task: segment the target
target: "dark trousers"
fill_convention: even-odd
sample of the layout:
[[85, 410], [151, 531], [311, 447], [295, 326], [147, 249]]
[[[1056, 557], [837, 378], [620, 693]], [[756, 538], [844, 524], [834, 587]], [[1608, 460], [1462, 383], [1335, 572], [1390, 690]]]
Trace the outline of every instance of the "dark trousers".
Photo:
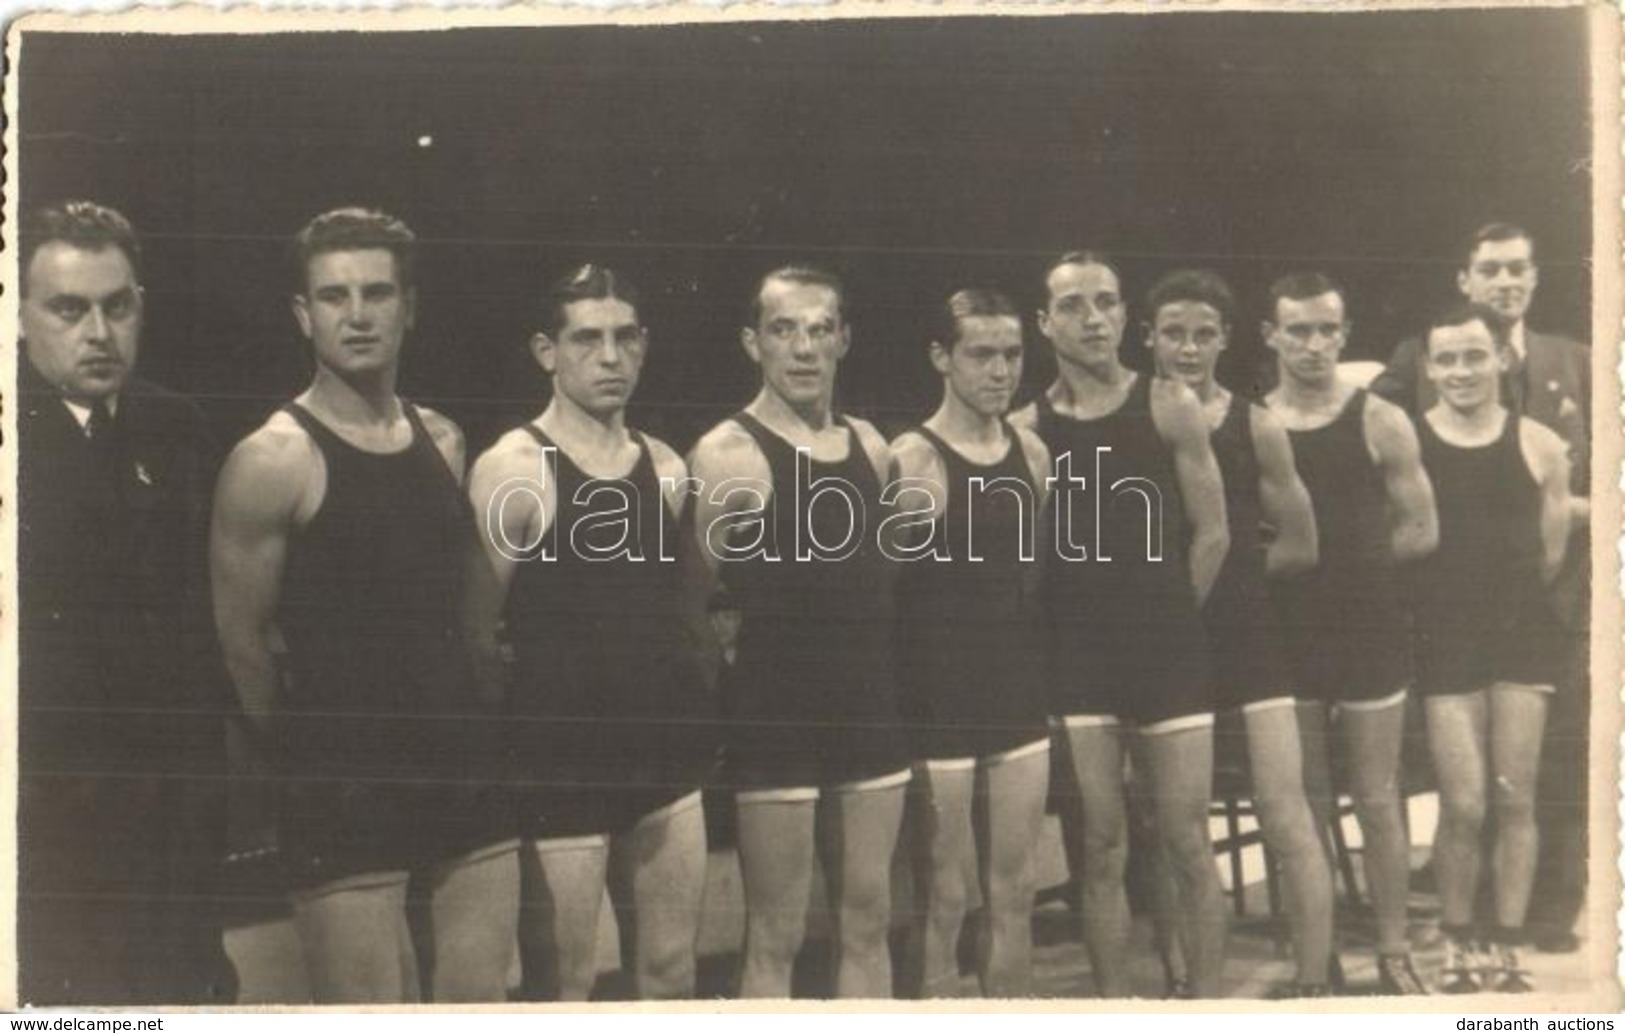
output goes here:
[[183, 780], [117, 776], [44, 777], [25, 773], [20, 783], [20, 823], [18, 925], [19, 998], [22, 1003], [40, 1005], [91, 1005], [228, 1004], [235, 998], [235, 980], [224, 952], [214, 875], [219, 854], [211, 845], [221, 824], [208, 800], [219, 790]]

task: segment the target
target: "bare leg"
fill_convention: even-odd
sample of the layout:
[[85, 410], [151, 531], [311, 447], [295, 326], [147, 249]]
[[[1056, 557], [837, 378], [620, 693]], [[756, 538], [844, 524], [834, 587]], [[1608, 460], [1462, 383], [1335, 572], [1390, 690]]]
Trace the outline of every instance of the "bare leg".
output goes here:
[[1329, 708], [1324, 702], [1300, 700], [1296, 707], [1299, 732], [1304, 792], [1315, 823], [1315, 827], [1328, 868], [1336, 864], [1335, 848], [1330, 832], [1331, 823], [1337, 818], [1336, 795], [1330, 767], [1331, 739], [1331, 721]]
[[819, 806], [818, 843], [829, 892], [835, 944], [835, 990], [837, 997], [883, 999], [893, 996], [892, 973], [889, 944], [891, 862], [900, 831], [906, 787], [901, 785], [890, 788], [826, 793]]
[[752, 800], [743, 798], [738, 801], [738, 845], [746, 909], [746, 933], [740, 987], [740, 997], [789, 999], [793, 966], [805, 937], [814, 863], [814, 835], [816, 800]]
[[531, 849], [521, 849], [521, 950], [526, 996], [534, 1000], [587, 1001], [597, 977], [597, 931], [605, 885], [608, 849], [601, 837], [582, 837], [576, 840], [539, 841]]
[[1287, 912], [1292, 926], [1297, 965], [1297, 982], [1307, 986], [1327, 983], [1333, 924], [1331, 871], [1305, 791], [1298, 719], [1293, 706], [1276, 706], [1244, 712], [1254, 796], [1261, 828], [1285, 875]]
[[1185, 963], [1186, 947], [1181, 941], [1182, 930], [1178, 918], [1178, 893], [1170, 867], [1157, 835], [1154, 800], [1147, 785], [1148, 774], [1136, 770], [1130, 779], [1127, 812], [1130, 845], [1127, 856], [1143, 871], [1141, 877], [1149, 888], [1153, 946], [1160, 956], [1169, 995], [1175, 995], [1180, 983], [1189, 989]]
[[981, 927], [978, 931], [979, 976], [983, 995], [997, 998], [1025, 997], [1031, 994], [1032, 908], [1035, 891], [1034, 850], [1043, 816], [1048, 787], [1049, 755], [1046, 751], [988, 766], [978, 771], [975, 813], [983, 904]]
[[293, 900], [294, 920], [305, 954], [316, 1004], [412, 1003], [417, 999], [415, 962], [405, 915], [407, 882], [403, 872], [400, 878], [386, 883], [315, 894], [297, 894]]
[[1122, 730], [1117, 724], [1066, 727], [1071, 768], [1080, 801], [1082, 818], [1076, 853], [1082, 860], [1082, 924], [1098, 994], [1107, 998], [1128, 996], [1126, 957], [1131, 921], [1123, 880], [1127, 843], [1123, 779]]
[[957, 945], [967, 908], [966, 872], [975, 865], [975, 841], [972, 833], [971, 804], [976, 773], [974, 767], [953, 770], [940, 766], [919, 765], [909, 792], [910, 823], [913, 836], [911, 847], [916, 905], [910, 925], [907, 969], [909, 994], [927, 998], [953, 996], [958, 984]]
[[705, 884], [707, 853], [704, 812], [697, 794], [644, 817], [633, 829], [613, 841], [610, 854], [610, 884], [621, 931], [625, 970], [631, 974], [636, 997], [647, 1000], [692, 998], [696, 976], [696, 940]]
[[1188, 945], [1187, 968], [1193, 993], [1201, 999], [1220, 996], [1227, 920], [1207, 823], [1212, 784], [1212, 727], [1208, 726], [1160, 733], [1142, 733], [1138, 739], [1146, 759], [1155, 801], [1158, 836], [1170, 866], [1179, 895], [1183, 942]]
[[1494, 858], [1497, 924], [1506, 929], [1521, 929], [1525, 920], [1538, 852], [1539, 834], [1534, 814], [1535, 794], [1549, 695], [1532, 687], [1500, 683], [1490, 690], [1489, 742], [1495, 783], [1494, 802], [1498, 822]]
[[1480, 877], [1481, 836], [1486, 810], [1488, 708], [1485, 692], [1478, 691], [1425, 698], [1429, 744], [1440, 793], [1440, 814], [1433, 855], [1440, 900], [1442, 925], [1461, 929], [1471, 925]]
[[432, 999], [435, 1003], [468, 1002], [501, 1002], [507, 999], [507, 976], [514, 950], [520, 901], [518, 850], [512, 846], [487, 856], [452, 863], [435, 879], [430, 900], [435, 958]]
[[1374, 709], [1339, 708], [1338, 722], [1348, 745], [1353, 798], [1364, 841], [1364, 865], [1376, 915], [1378, 954], [1403, 954], [1409, 950], [1406, 921], [1409, 867], [1407, 830], [1402, 818], [1398, 771], [1405, 708], [1402, 697], [1394, 704]]

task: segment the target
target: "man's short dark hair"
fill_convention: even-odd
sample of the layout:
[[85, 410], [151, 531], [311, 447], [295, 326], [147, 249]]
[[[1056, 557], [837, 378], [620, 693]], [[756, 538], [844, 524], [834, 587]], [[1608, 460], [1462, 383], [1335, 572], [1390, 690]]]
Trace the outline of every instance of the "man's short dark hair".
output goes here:
[[33, 210], [21, 221], [19, 228], [19, 272], [21, 290], [27, 290], [27, 271], [32, 259], [39, 249], [48, 243], [61, 242], [82, 250], [99, 251], [112, 247], [122, 251], [130, 264], [136, 280], [140, 280], [140, 248], [133, 228], [124, 215], [112, 208], [87, 200], [75, 200], [50, 204]]
[[538, 312], [538, 330], [550, 338], [555, 337], [567, 322], [566, 307], [577, 301], [615, 299], [624, 302], [636, 311], [640, 306], [640, 292], [629, 280], [611, 268], [590, 263], [578, 267], [553, 282], [542, 295]]
[[396, 277], [402, 288], [414, 287], [416, 236], [404, 222], [382, 211], [357, 207], [346, 207], [329, 211], [316, 216], [295, 235], [293, 245], [296, 281], [301, 292], [307, 288], [310, 262], [319, 255], [336, 252], [370, 250], [387, 250], [393, 255]]
[[959, 341], [962, 319], [976, 317], [1006, 317], [1020, 321], [1019, 312], [1008, 296], [993, 289], [975, 287], [957, 290], [939, 307], [935, 316], [933, 341], [949, 352]]
[[804, 286], [815, 286], [827, 288], [836, 295], [837, 308], [844, 323], [846, 297], [844, 284], [839, 276], [822, 268], [804, 264], [790, 264], [773, 269], [760, 278], [750, 298], [746, 312], [746, 326], [758, 329], [762, 315], [761, 295], [767, 284], [772, 281], [788, 282]]
[[1166, 305], [1183, 302], [1206, 304], [1217, 312], [1225, 328], [1230, 328], [1234, 324], [1235, 302], [1234, 295], [1227, 283], [1215, 272], [1203, 269], [1187, 269], [1170, 272], [1159, 279], [1147, 295], [1147, 319], [1154, 324], [1160, 309]]
[[1328, 293], [1336, 293], [1347, 307], [1347, 295], [1345, 289], [1327, 274], [1315, 271], [1286, 274], [1273, 282], [1269, 289], [1269, 320], [1273, 323], [1279, 316], [1279, 301], [1284, 300], [1302, 301], [1322, 296]]
[[1430, 354], [1433, 331], [1438, 329], [1462, 326], [1477, 321], [1482, 322], [1493, 338], [1498, 350], [1506, 344], [1506, 336], [1503, 332], [1504, 321], [1496, 310], [1480, 303], [1458, 300], [1437, 311], [1427, 324], [1423, 338], [1424, 354]]
[[1053, 260], [1046, 266], [1040, 279], [1045, 285], [1045, 293], [1044, 306], [1049, 304], [1047, 281], [1055, 270], [1063, 266], [1072, 265], [1086, 266], [1091, 265], [1099, 265], [1109, 270], [1121, 285], [1122, 275], [1114, 260], [1102, 251], [1090, 249], [1080, 249], [1066, 252]]
[[1465, 247], [1461, 255], [1463, 271], [1469, 270], [1472, 264], [1474, 255], [1483, 244], [1525, 239], [1530, 245], [1531, 261], [1535, 254], [1535, 244], [1533, 236], [1522, 227], [1509, 222], [1493, 221], [1480, 226], [1469, 236]]

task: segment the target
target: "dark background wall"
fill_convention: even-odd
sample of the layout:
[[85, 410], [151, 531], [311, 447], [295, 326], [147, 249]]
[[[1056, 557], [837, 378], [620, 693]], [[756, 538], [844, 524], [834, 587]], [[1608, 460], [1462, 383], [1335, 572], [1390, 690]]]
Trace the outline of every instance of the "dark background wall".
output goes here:
[[[971, 281], [1005, 285], [1031, 309], [1045, 259], [1071, 246], [1102, 246], [1124, 259], [1126, 293], [1137, 300], [1164, 269], [1202, 263], [1229, 275], [1244, 303], [1225, 377], [1255, 385], [1266, 364], [1256, 330], [1268, 281], [1291, 268], [1320, 266], [1348, 283], [1356, 329], [1348, 357], [1381, 359], [1452, 290], [1458, 240], [1489, 217], [1522, 221], [1540, 237], [1544, 273], [1533, 322], [1589, 336], [1590, 150], [1583, 14], [1579, 10], [1435, 13], [1094, 16], [239, 37], [27, 36], [19, 69], [22, 202], [88, 195], [127, 211], [147, 243], [149, 306], [146, 373], [201, 398], [231, 440], [304, 385], [309, 368], [287, 308], [286, 238], [314, 212], [348, 202], [382, 206], [405, 218], [424, 238], [419, 331], [411, 345], [402, 389], [458, 418], [476, 448], [538, 409], [545, 387], [523, 350], [539, 286], [571, 264], [589, 259], [619, 266], [643, 284], [654, 346], [634, 418], [680, 447], [751, 394], [755, 379], [736, 342], [742, 306], [757, 273], [788, 258], [824, 262], [849, 276], [856, 347], [842, 374], [842, 404], [896, 430], [931, 407], [939, 390], [923, 355], [931, 305]], [[1054, 372], [1035, 333], [1027, 381], [1034, 388]]]

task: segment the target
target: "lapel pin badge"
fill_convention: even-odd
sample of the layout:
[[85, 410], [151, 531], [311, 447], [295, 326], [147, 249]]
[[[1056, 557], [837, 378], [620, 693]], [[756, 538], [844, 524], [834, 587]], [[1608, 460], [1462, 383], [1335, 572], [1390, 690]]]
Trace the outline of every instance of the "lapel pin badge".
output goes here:
[[143, 484], [150, 487], [155, 483], [144, 465], [139, 462], [134, 465], [134, 469], [137, 479]]

